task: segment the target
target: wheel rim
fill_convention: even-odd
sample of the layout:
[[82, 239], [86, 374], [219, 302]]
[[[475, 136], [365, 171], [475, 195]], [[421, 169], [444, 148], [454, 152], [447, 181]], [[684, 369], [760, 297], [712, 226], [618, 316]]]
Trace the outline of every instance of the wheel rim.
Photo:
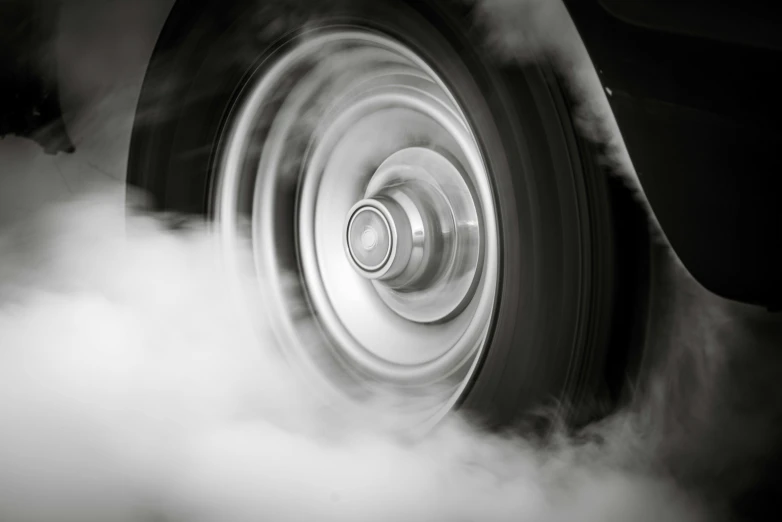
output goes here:
[[[224, 133], [213, 194], [216, 223], [228, 257], [248, 237], [252, 243], [258, 287], [252, 291], [274, 305], [265, 308], [286, 357], [309, 381], [350, 407], [363, 398], [389, 392], [398, 400], [395, 410], [417, 422], [436, 420], [453, 407], [471, 379], [487, 343], [498, 291], [499, 237], [494, 198], [489, 174], [476, 138], [455, 97], [431, 67], [411, 49], [390, 37], [362, 29], [331, 28], [319, 30], [280, 48], [249, 81]], [[305, 299], [316, 328], [304, 330], [293, 303]]]

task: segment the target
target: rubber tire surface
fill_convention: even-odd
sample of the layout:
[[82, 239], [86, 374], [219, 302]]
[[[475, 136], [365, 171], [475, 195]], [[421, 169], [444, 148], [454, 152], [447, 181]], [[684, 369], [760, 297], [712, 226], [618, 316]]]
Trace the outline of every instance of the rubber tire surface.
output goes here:
[[228, 113], [250, 73], [263, 67], [283, 36], [312, 24], [356, 24], [397, 37], [425, 57], [454, 91], [476, 133], [491, 172], [501, 228], [501, 286], [488, 350], [461, 406], [475, 412], [491, 425], [506, 425], [535, 408], [556, 402], [578, 406], [593, 397], [603, 385], [602, 371], [610, 338], [614, 289], [614, 239], [606, 183], [590, 147], [576, 136], [565, 96], [552, 72], [544, 65], [501, 64], [487, 49], [480, 29], [473, 25], [468, 7], [456, 2], [388, 0], [378, 1], [250, 1], [178, 1], [161, 34], [145, 78], [132, 137], [128, 181], [150, 193], [159, 209], [208, 216], [210, 209], [210, 189], [214, 173], [214, 154]]

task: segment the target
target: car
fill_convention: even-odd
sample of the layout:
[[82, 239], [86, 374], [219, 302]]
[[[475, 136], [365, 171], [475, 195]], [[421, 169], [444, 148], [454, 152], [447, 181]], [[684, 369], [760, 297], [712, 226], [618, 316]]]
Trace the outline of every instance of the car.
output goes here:
[[[337, 409], [377, 409], [376, 396], [391, 401], [401, 426], [432, 426], [458, 408], [495, 427], [514, 425], [540, 409], [552, 408], [578, 426], [621, 404], [644, 359], [657, 241], [668, 243], [695, 280], [717, 295], [777, 310], [782, 302], [778, 147], [780, 110], [775, 79], [782, 57], [776, 12], [762, 3], [664, 2], [597, 0], [542, 1], [372, 0], [176, 1], [160, 34], [142, 86], [130, 148], [127, 183], [150, 194], [157, 210], [205, 217], [218, 233], [226, 261], [240, 270], [242, 246], [250, 243], [257, 286], [240, 289], [250, 308], [261, 305], [291, 366]], [[56, 149], [71, 147], [60, 125], [49, 126], [61, 140], [35, 134]]]

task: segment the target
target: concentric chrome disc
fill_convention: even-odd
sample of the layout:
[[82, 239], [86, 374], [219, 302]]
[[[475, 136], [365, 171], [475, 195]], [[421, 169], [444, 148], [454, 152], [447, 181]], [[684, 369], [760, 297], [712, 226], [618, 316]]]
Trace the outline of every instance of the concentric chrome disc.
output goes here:
[[[223, 139], [214, 194], [216, 220], [228, 255], [242, 240], [251, 239], [259, 287], [251, 290], [273, 306], [266, 307], [281, 346], [292, 365], [326, 393], [355, 406], [364, 398], [378, 394], [395, 396], [400, 411], [418, 423], [438, 418], [455, 404], [471, 378], [487, 342], [498, 290], [498, 223], [489, 172], [463, 108], [435, 71], [415, 52], [398, 41], [372, 31], [344, 27], [319, 29], [284, 45], [266, 59], [247, 86], [232, 115]], [[315, 328], [301, 327], [309, 319]]]

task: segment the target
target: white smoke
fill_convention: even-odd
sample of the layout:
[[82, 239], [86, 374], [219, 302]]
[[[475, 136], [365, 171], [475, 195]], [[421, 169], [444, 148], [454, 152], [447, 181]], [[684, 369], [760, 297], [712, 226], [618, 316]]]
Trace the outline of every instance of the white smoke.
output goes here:
[[[194, 224], [188, 231], [171, 232], [155, 217], [126, 218], [110, 197], [94, 195], [50, 208], [36, 218], [1, 232], [0, 313], [0, 519], [10, 522], [164, 520], [214, 521], [275, 520], [535, 520], [695, 520], [699, 512], [689, 498], [663, 478], [620, 457], [615, 447], [629, 448], [634, 442], [620, 429], [614, 444], [560, 442], [543, 447], [518, 437], [485, 433], [456, 418], [423, 439], [404, 438], [355, 418], [338, 422], [282, 362], [271, 336], [257, 335], [258, 327], [238, 307], [220, 263], [216, 263], [209, 234]], [[612, 427], [602, 437], [614, 438]]]

